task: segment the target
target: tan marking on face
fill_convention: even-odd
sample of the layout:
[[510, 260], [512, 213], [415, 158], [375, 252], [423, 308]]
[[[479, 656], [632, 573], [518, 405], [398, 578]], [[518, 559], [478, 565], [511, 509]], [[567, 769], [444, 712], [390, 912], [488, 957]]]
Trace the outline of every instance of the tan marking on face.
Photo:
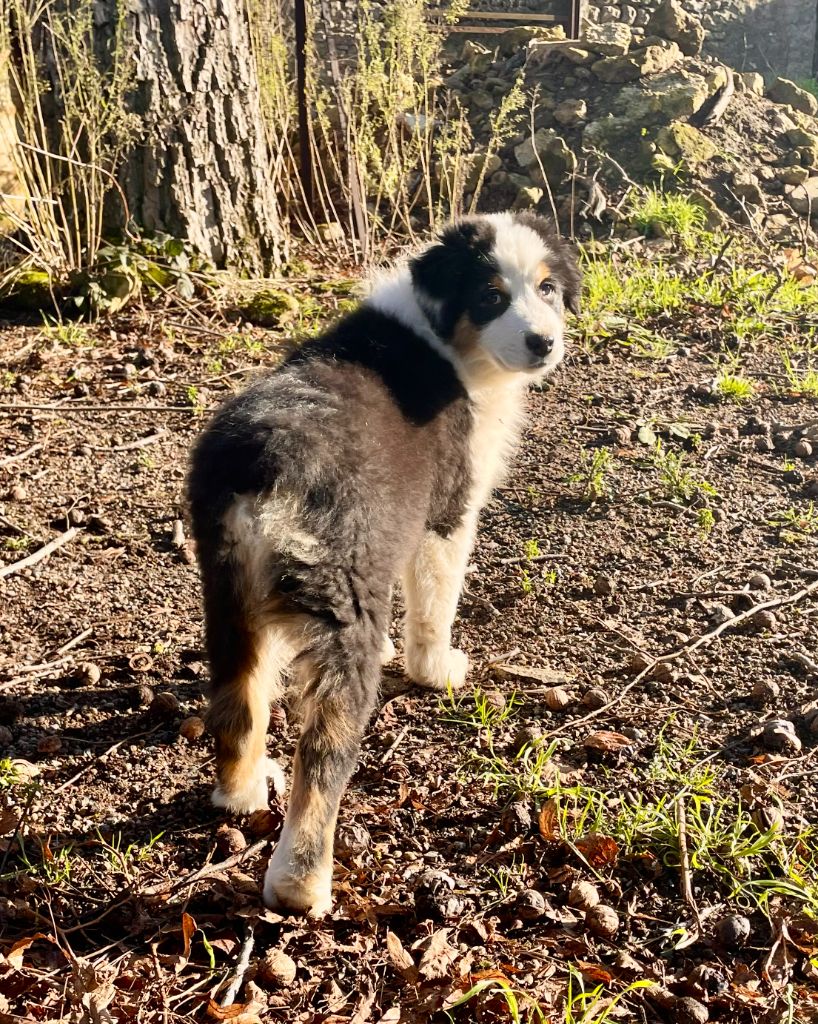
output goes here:
[[551, 278], [552, 274], [551, 269], [548, 264], [544, 262], [540, 262], [535, 269], [534, 282], [535, 288], [539, 288], [543, 281]]
[[455, 350], [462, 355], [467, 355], [474, 352], [479, 347], [480, 333], [478, 326], [474, 324], [468, 314], [464, 313], [455, 325], [452, 337], [452, 343]]

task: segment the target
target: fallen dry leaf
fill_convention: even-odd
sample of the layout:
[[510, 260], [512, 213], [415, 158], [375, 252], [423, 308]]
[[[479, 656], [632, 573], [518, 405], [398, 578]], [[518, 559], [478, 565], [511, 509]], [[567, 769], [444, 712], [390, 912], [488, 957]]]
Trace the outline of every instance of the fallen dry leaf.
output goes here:
[[618, 856], [619, 847], [614, 839], [601, 833], [592, 833], [576, 841], [577, 849], [581, 852], [591, 866], [596, 868], [606, 866], [615, 862]]
[[630, 738], [620, 733], [611, 731], [600, 730], [589, 734], [583, 741], [584, 746], [605, 752], [611, 752], [616, 751], [633, 746], [634, 741]]
[[18, 970], [22, 969], [23, 965], [24, 954], [34, 942], [42, 940], [54, 943], [54, 941], [51, 937], [43, 933], [38, 932], [31, 936], [17, 941], [12, 947], [9, 953], [4, 957], [0, 954], [0, 963], [5, 963]]
[[447, 976], [452, 965], [457, 956], [457, 951], [448, 943], [449, 928], [438, 929], [428, 940], [423, 939], [421, 945], [425, 945], [418, 968], [419, 975], [426, 980], [438, 980]]
[[418, 974], [413, 958], [403, 946], [399, 938], [391, 930], [386, 931], [386, 944], [389, 957], [393, 965], [403, 978], [411, 983], [416, 983]]
[[208, 1016], [218, 1021], [229, 1021], [233, 1024], [263, 1024], [258, 1014], [256, 1005], [252, 1003], [242, 1004], [235, 1004], [225, 1007], [221, 1007], [211, 999], [208, 1004], [207, 1011]]
[[558, 822], [559, 814], [559, 805], [556, 798], [551, 798], [544, 802], [540, 810], [538, 822], [539, 828], [539, 832], [542, 838], [548, 841], [552, 841], [559, 838]]

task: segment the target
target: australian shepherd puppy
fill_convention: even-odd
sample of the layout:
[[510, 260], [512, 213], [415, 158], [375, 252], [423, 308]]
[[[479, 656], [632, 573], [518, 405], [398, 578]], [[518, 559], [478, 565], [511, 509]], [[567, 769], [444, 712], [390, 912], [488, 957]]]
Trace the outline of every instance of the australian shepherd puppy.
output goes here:
[[557, 365], [563, 356], [564, 310], [579, 311], [580, 276], [573, 252], [546, 221], [527, 213], [500, 213], [461, 220], [391, 273], [377, 280], [362, 305], [220, 409], [195, 446], [188, 490], [202, 578], [211, 679], [209, 726], [215, 738], [217, 783], [213, 803], [237, 814], [268, 805], [268, 778], [281, 790], [281, 770], [264, 756], [271, 704], [287, 689], [297, 702], [301, 723], [286, 821], [264, 878], [265, 903], [318, 916], [330, 910], [334, 831], [339, 805], [377, 696], [381, 667], [396, 653], [388, 635], [394, 583], [400, 581], [406, 607], [404, 631], [405, 672], [411, 681], [437, 691], [464, 684], [468, 657], [450, 645], [452, 626], [481, 508], [500, 478], [520, 428], [527, 386]]

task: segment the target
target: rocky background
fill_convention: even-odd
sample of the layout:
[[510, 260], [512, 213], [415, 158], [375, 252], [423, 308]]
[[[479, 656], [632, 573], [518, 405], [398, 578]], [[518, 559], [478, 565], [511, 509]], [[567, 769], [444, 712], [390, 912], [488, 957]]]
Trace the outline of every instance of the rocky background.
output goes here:
[[526, 91], [537, 91], [533, 113], [523, 112], [516, 133], [490, 158], [483, 207], [533, 207], [546, 212], [556, 207], [562, 227], [572, 221], [581, 234], [629, 230], [618, 205], [625, 191], [635, 183], [689, 190], [706, 212], [713, 228], [736, 219], [783, 241], [802, 238], [818, 226], [818, 98], [780, 75], [766, 79], [758, 72], [737, 72], [703, 53], [706, 32], [701, 21], [685, 11], [676, 0], [663, 0], [640, 29], [622, 21], [587, 22], [580, 41], [566, 40], [562, 29], [517, 28], [497, 37], [490, 47], [469, 38], [460, 48], [445, 86], [461, 95], [470, 111], [477, 149], [489, 139], [492, 114], [520, 75]]
[[[816, 45], [816, 20], [818, 8], [814, 0], [685, 0], [684, 9], [700, 19], [705, 32], [703, 52], [741, 70], [756, 70], [768, 75], [782, 75], [797, 80], [812, 77]], [[659, 8], [661, 0], [630, 0], [626, 3], [613, 3], [608, 0], [588, 0], [583, 13], [588, 21], [595, 23], [623, 22], [632, 26], [637, 33], [645, 29], [652, 14]]]

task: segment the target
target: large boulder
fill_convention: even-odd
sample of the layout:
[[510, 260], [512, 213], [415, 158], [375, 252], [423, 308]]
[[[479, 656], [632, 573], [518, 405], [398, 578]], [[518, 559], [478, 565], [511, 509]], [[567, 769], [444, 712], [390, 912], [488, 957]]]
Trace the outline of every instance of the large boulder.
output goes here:
[[676, 42], [686, 56], [697, 56], [701, 51], [705, 35], [702, 24], [694, 17], [686, 12], [677, 0], [665, 0], [651, 17], [646, 27], [646, 35], [654, 34]]
[[650, 45], [633, 50], [624, 56], [606, 57], [594, 63], [592, 69], [599, 79], [607, 83], [619, 84], [634, 81], [647, 76], [663, 73], [671, 68], [682, 56], [678, 46], [673, 42], [662, 45]]
[[768, 90], [768, 96], [775, 102], [789, 105], [794, 109], [811, 116], [818, 114], [818, 98], [808, 91], [798, 86], [790, 80], [779, 77], [775, 79]]
[[632, 39], [632, 31], [629, 25], [613, 22], [599, 25], [589, 25], [586, 30], [581, 44], [584, 48], [605, 56], [621, 56], [627, 53]]
[[813, 217], [818, 217], [818, 177], [812, 177], [802, 184], [785, 187], [785, 193], [789, 202], [795, 212], [802, 215], [809, 215]]

